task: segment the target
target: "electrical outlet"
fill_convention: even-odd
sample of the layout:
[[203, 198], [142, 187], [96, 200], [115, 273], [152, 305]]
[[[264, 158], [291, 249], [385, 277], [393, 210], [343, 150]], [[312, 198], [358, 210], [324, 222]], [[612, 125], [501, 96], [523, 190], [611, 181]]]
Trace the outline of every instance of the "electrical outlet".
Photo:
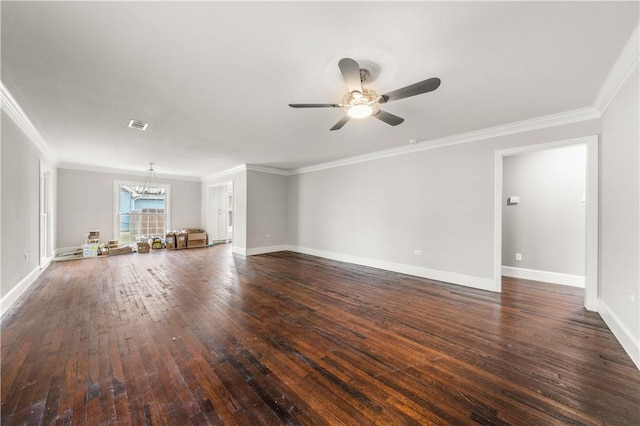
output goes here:
[[414, 249], [414, 255], [422, 255], [422, 251], [419, 249]]
[[24, 259], [27, 260], [28, 260], [29, 254], [27, 253], [24, 254]]
[[522, 261], [522, 254], [518, 253], [516, 253], [515, 256], [515, 261]]
[[628, 300], [632, 303], [635, 303], [635, 294], [632, 292], [628, 292], [627, 295]]

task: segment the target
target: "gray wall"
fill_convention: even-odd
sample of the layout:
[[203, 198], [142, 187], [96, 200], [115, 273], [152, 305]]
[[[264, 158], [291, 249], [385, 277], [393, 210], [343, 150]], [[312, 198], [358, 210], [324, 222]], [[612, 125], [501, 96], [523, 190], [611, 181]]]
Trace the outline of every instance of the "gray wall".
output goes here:
[[[59, 212], [57, 224], [58, 236], [58, 247], [72, 247], [81, 244], [86, 238], [88, 231], [94, 229], [101, 230], [101, 240], [117, 238], [114, 234], [114, 180], [123, 180], [144, 182], [144, 176], [96, 172], [65, 169], [58, 169], [58, 200]], [[171, 184], [171, 227], [175, 229], [200, 227], [201, 196], [200, 191], [200, 182], [166, 179], [160, 176], [157, 181]]]
[[[616, 334], [621, 341], [627, 341], [626, 349], [635, 344], [633, 357], [640, 369], [640, 277], [639, 265], [640, 261], [640, 144], [638, 66], [610, 105], [602, 119], [602, 127], [600, 165], [600, 234], [599, 295], [604, 309], [615, 316], [614, 320], [620, 327]], [[626, 339], [621, 338], [621, 333], [626, 334]], [[630, 300], [632, 294], [635, 301]]]
[[252, 170], [247, 170], [247, 247], [252, 249], [284, 245], [288, 243], [287, 226], [287, 180], [286, 176]]
[[[527, 153], [503, 158], [503, 234], [502, 257], [504, 266], [583, 276], [585, 272], [585, 204], [581, 201], [586, 189], [586, 145], [579, 145]], [[520, 202], [515, 205], [507, 205], [508, 196], [520, 196]], [[515, 253], [522, 254], [522, 261], [515, 261]]]
[[[345, 254], [493, 280], [494, 269], [494, 150], [598, 134], [600, 129], [598, 119], [583, 122], [447, 147], [440, 148], [292, 176], [288, 186], [289, 228], [290, 244], [318, 250]], [[421, 255], [414, 255], [415, 249], [421, 250]]]
[[[39, 266], [39, 198], [40, 160], [45, 161], [44, 168], [49, 167], [50, 162], [2, 110], [1, 121], [1, 195], [1, 225], [0, 232], [2, 243], [0, 297], [4, 296]], [[50, 167], [52, 182], [52, 208], [55, 219], [55, 186], [56, 176], [55, 169]], [[55, 230], [52, 230], [52, 237], [55, 242]]]

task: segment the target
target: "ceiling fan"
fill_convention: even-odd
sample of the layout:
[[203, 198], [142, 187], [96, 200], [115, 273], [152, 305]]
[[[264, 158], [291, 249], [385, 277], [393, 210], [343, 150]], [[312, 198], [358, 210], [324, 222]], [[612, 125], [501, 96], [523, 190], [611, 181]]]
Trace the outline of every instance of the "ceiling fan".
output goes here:
[[380, 95], [371, 89], [363, 88], [362, 84], [366, 82], [370, 74], [369, 70], [360, 67], [356, 61], [350, 58], [344, 58], [339, 61], [338, 65], [349, 91], [343, 96], [342, 103], [336, 104], [288, 104], [294, 108], [343, 108], [347, 114], [329, 130], [337, 130], [341, 128], [352, 118], [363, 118], [372, 116], [390, 125], [395, 126], [402, 123], [404, 119], [384, 111], [379, 108], [381, 104], [429, 92], [438, 88], [441, 82], [439, 78], [432, 78]]

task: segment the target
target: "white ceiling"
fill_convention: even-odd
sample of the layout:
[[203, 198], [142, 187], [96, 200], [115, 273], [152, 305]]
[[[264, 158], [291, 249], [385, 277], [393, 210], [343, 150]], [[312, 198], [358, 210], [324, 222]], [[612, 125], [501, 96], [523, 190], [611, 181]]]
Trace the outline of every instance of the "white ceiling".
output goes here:
[[[195, 177], [208, 175], [246, 163], [288, 170], [405, 145], [409, 139], [428, 140], [591, 106], [613, 65], [638, 22], [638, 2], [189, 2], [1, 2], [2, 82], [63, 163], [143, 171], [152, 160], [160, 173]], [[340, 131], [328, 131], [343, 115], [340, 109], [292, 109], [287, 103], [338, 103], [347, 89], [336, 65], [342, 56], [377, 64], [380, 76], [368, 86], [383, 93], [432, 77], [439, 77], [443, 84], [434, 92], [390, 103], [383, 109], [406, 119], [404, 123], [394, 128], [376, 119], [352, 120]], [[150, 123], [146, 133], [126, 128], [130, 118]]]

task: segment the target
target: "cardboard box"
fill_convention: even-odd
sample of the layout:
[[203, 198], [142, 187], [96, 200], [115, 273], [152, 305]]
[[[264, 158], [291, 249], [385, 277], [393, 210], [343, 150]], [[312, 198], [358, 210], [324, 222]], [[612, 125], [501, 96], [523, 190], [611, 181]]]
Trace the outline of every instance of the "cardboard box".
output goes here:
[[120, 255], [125, 254], [129, 254], [133, 252], [132, 248], [128, 246], [123, 246], [125, 247], [114, 248], [110, 248], [109, 251], [109, 256]]
[[163, 249], [164, 247], [162, 240], [160, 237], [152, 237], [151, 240], [151, 248], [154, 250]]
[[88, 244], [84, 244], [82, 245], [83, 257], [94, 257], [98, 256], [99, 246], [99, 244], [95, 243], [90, 243]]
[[206, 247], [206, 239], [197, 240], [189, 239], [188, 239], [187, 243], [187, 247], [189, 248], [198, 247]]
[[176, 237], [175, 233], [171, 232], [166, 234], [165, 240], [165, 244], [167, 249], [176, 249]]
[[188, 241], [193, 240], [205, 240], [207, 239], [206, 234], [205, 232], [192, 232], [187, 234], [187, 239]]
[[137, 249], [138, 253], [149, 253], [150, 251], [150, 244], [148, 243], [139, 243], [141, 242], [137, 243]]
[[176, 249], [183, 249], [187, 247], [187, 234], [185, 233], [179, 233], [177, 234], [176, 235]]
[[88, 239], [91, 240], [98, 240], [100, 237], [100, 231], [98, 230], [91, 230], [93, 231], [89, 231]]

